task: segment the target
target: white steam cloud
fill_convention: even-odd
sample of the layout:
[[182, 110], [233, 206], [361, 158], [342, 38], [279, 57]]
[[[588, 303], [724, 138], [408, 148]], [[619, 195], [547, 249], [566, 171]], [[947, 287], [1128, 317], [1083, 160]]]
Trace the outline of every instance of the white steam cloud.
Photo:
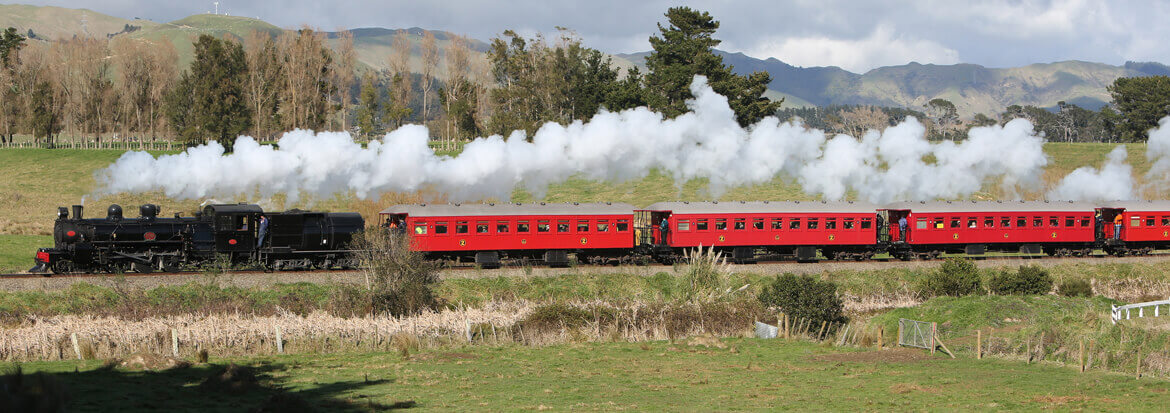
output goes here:
[[1099, 170], [1093, 167], [1081, 167], [1064, 177], [1058, 185], [1048, 193], [1047, 198], [1055, 200], [1101, 201], [1118, 200], [1129, 200], [1134, 199], [1134, 180], [1131, 167], [1126, 161], [1128, 154], [1124, 146], [1118, 146], [1109, 153], [1105, 165]]
[[427, 145], [429, 133], [423, 126], [403, 126], [364, 148], [344, 132], [291, 131], [283, 135], [276, 147], [260, 145], [250, 137], [239, 137], [230, 155], [215, 141], [175, 155], [154, 157], [144, 152], [128, 152], [110, 166], [96, 173], [99, 194], [158, 191], [176, 199], [232, 198], [286, 194], [293, 203], [304, 193], [322, 197], [352, 192], [363, 199], [386, 192], [438, 191], [454, 201], [490, 198], [507, 199], [518, 184], [541, 198], [550, 184], [578, 175], [595, 180], [620, 181], [642, 177], [657, 167], [680, 183], [693, 178], [709, 178], [709, 191], [716, 197], [731, 186], [767, 183], [779, 174], [796, 179], [806, 192], [836, 201], [852, 193], [871, 202], [965, 198], [996, 178], [1010, 191], [1036, 186], [1047, 159], [1042, 150], [1043, 139], [1034, 134], [1028, 120], [1013, 120], [1005, 125], [973, 128], [964, 142], [929, 143], [925, 138], [925, 129], [915, 118], [881, 132], [871, 131], [859, 139], [844, 135], [828, 137], [824, 132], [768, 117], [749, 128], [740, 128], [725, 98], [711, 90], [704, 77], [696, 77], [690, 89], [696, 98], [688, 102], [691, 112], [668, 120], [645, 108], [600, 113], [588, 122], [575, 122], [569, 125], [545, 124], [528, 143], [523, 132], [477, 139], [467, 144], [457, 157], [437, 156]]

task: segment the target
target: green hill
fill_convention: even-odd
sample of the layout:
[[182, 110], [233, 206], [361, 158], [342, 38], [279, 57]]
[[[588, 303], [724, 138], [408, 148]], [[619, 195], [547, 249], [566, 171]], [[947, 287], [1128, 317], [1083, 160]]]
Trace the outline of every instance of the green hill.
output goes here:
[[263, 31], [277, 36], [284, 30], [266, 22], [252, 18], [233, 16], [205, 14], [200, 14], [167, 23], [158, 24], [154, 26], [133, 32], [125, 35], [137, 38], [142, 38], [154, 41], [169, 41], [174, 45], [179, 57], [179, 68], [186, 68], [193, 59], [193, 42], [199, 35], [206, 34], [220, 38], [229, 35], [241, 40], [246, 38], [252, 31]]
[[0, 4], [0, 28], [16, 27], [20, 33], [27, 34], [30, 29], [38, 39], [51, 40], [69, 38], [75, 35], [83, 36], [87, 35], [100, 37], [122, 32], [129, 26], [137, 26], [145, 29], [158, 24], [154, 22], [140, 19], [128, 20], [99, 13], [86, 9], [73, 9], [49, 6], [37, 6], [17, 4]]

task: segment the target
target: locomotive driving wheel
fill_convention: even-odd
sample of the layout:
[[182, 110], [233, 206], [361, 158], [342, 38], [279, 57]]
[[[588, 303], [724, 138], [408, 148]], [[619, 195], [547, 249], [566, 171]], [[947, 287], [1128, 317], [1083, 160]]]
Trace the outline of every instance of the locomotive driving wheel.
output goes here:
[[75, 267], [72, 261], [68, 260], [59, 260], [51, 264], [51, 271], [55, 274], [66, 274], [75, 271]]

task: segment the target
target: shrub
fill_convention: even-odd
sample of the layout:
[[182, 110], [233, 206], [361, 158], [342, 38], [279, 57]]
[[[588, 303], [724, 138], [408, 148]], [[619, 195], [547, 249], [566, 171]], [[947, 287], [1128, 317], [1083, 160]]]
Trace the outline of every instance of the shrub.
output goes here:
[[760, 302], [765, 306], [776, 309], [796, 318], [812, 320], [814, 325], [823, 322], [843, 322], [847, 321], [843, 311], [843, 301], [837, 294], [837, 285], [831, 282], [818, 280], [806, 275], [799, 277], [789, 273], [777, 277], [765, 285], [758, 297]]
[[615, 320], [618, 312], [613, 308], [597, 305], [581, 307], [563, 303], [551, 303], [538, 306], [531, 313], [518, 323], [523, 325], [526, 329], [541, 330], [556, 330], [563, 327], [571, 329], [584, 326], [594, 322], [609, 323]]
[[1080, 279], [1076, 279], [1074, 280], [1065, 280], [1060, 283], [1057, 288], [1057, 293], [1063, 296], [1070, 297], [1093, 297], [1093, 292], [1091, 284], [1088, 280]]
[[988, 280], [988, 289], [991, 293], [999, 295], [1043, 295], [1052, 290], [1053, 282], [1047, 271], [1037, 266], [1020, 266], [1018, 272], [1006, 270], [999, 271]]
[[361, 265], [367, 285], [372, 294], [372, 305], [374, 312], [387, 313], [397, 317], [418, 314], [424, 311], [437, 309], [442, 305], [433, 289], [439, 282], [438, 265], [425, 259], [422, 253], [411, 250], [409, 236], [380, 230], [373, 230], [356, 236], [352, 246]]
[[919, 287], [919, 292], [926, 297], [947, 295], [948, 296], [961, 296], [975, 294], [980, 291], [981, 283], [979, 272], [975, 265], [969, 260], [958, 258], [952, 258], [945, 261], [938, 270], [928, 274]]
[[730, 280], [730, 266], [721, 252], [715, 252], [713, 246], [705, 250], [701, 248], [688, 251], [687, 256], [688, 265], [682, 269], [682, 275], [679, 279], [679, 286], [678, 290], [686, 301], [697, 302], [711, 302], [725, 296], [727, 292], [726, 288]]

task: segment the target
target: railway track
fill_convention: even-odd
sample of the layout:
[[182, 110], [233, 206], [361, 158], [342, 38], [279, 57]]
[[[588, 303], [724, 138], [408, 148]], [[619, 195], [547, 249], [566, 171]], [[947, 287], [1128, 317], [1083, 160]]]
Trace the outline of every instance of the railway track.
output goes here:
[[[981, 262], [1030, 261], [1058, 262], [1065, 261], [1082, 261], [1089, 260], [1107, 262], [1122, 260], [1129, 262], [1146, 258], [1170, 258], [1170, 251], [1163, 253], [1157, 253], [1144, 256], [1117, 257], [1109, 255], [1099, 254], [1080, 257], [1052, 257], [1044, 255], [1014, 255], [966, 257]], [[880, 258], [860, 261], [848, 260], [820, 260], [813, 262], [800, 262], [792, 260], [761, 260], [755, 263], [738, 265], [750, 266], [755, 265], [786, 264], [812, 268], [827, 265], [850, 267], [868, 264], [901, 263], [911, 266], [940, 262], [949, 257], [944, 257], [939, 259], [927, 260], [911, 260], [903, 261], [891, 258]], [[117, 275], [136, 278], [175, 276], [187, 276], [204, 274], [200, 271], [181, 271], [179, 272], [125, 273], [119, 274], [97, 273], [42, 274], [20, 273], [0, 274], [0, 278], [7, 279], [85, 278], [108, 278]], [[292, 271], [238, 270], [230, 270], [230, 274], [236, 275], [283, 274], [309, 274], [314, 273], [343, 274], [355, 270], [314, 270]], [[497, 269], [481, 269], [468, 265], [462, 266], [444, 266], [442, 272], [452, 272], [481, 271], [488, 272], [514, 270], [529, 268], [542, 268], [550, 270], [561, 270], [565, 268], [552, 268], [541, 266], [503, 266]], [[634, 268], [672, 268], [672, 265], [652, 263], [645, 265], [629, 265], [621, 266], [582, 264], [577, 265], [571, 268], [602, 268], [611, 269]]]

